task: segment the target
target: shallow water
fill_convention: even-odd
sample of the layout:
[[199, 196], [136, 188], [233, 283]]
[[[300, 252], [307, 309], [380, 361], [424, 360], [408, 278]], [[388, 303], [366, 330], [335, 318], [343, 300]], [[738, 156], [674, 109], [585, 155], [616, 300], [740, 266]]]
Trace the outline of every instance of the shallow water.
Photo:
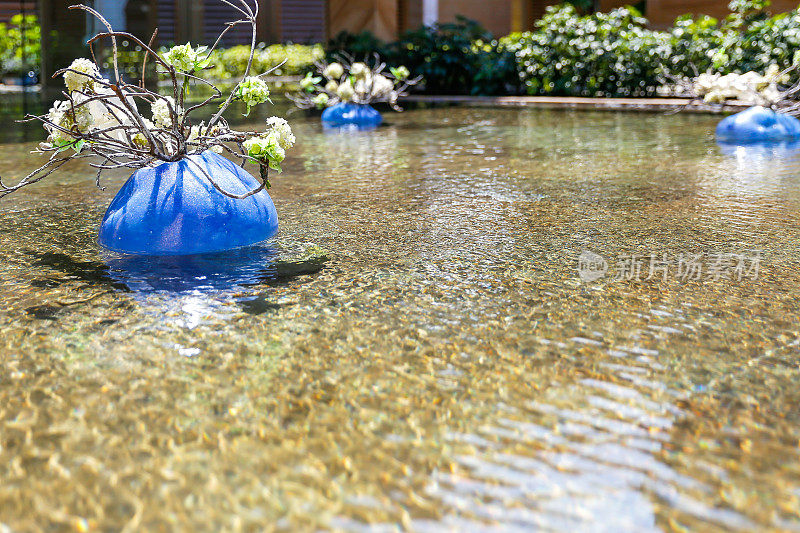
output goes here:
[[[498, 109], [434, 108], [387, 115], [387, 126], [362, 134], [323, 133], [317, 118], [291, 117], [299, 142], [271, 190], [282, 224], [277, 239], [265, 246], [222, 257], [148, 262], [103, 252], [95, 243], [99, 220], [125, 176], [113, 174], [98, 191], [91, 174], [79, 165], [0, 202], [0, 523], [13, 529], [225, 529], [437, 531], [800, 529], [800, 430], [798, 353], [800, 345], [800, 154], [795, 150], [723, 150], [712, 141], [716, 117]], [[8, 144], [0, 154], [0, 165], [6, 178], [32, 165], [24, 156], [33, 144]], [[696, 253], [701, 270], [686, 270]]]

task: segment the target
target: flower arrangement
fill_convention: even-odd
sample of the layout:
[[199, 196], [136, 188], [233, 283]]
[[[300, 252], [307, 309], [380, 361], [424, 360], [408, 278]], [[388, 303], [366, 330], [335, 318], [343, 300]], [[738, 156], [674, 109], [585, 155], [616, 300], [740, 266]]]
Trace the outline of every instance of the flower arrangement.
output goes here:
[[664, 86], [660, 91], [661, 96], [681, 96], [704, 101], [710, 104], [723, 104], [731, 99], [753, 106], [765, 106], [785, 113], [794, 114], [800, 112], [800, 105], [796, 102], [800, 93], [800, 84], [791, 85], [792, 73], [796, 66], [783, 70], [773, 63], [761, 74], [754, 71], [749, 71], [742, 74], [732, 73], [723, 75], [711, 72], [700, 74], [696, 77], [679, 80], [674, 84]]
[[[107, 29], [88, 40], [92, 59], [81, 58], [55, 73], [62, 76], [65, 84], [64, 99], [56, 102], [47, 114], [24, 117], [42, 123], [49, 136], [36, 152], [49, 157], [45, 163], [13, 185], [6, 185], [0, 179], [0, 198], [43, 179], [72, 159], [95, 158], [88, 165], [97, 169], [97, 185], [104, 170], [120, 168], [140, 169], [164, 162], [189, 161], [221, 193], [232, 198], [246, 198], [270, 187], [268, 169], [279, 171], [286, 152], [296, 141], [286, 120], [276, 117], [270, 118], [263, 132], [235, 131], [222, 116], [232, 102], [241, 100], [247, 107], [247, 115], [253, 106], [269, 101], [269, 88], [262, 78], [273, 70], [253, 75], [252, 68], [256, 45], [256, 23], [258, 16], [258, 2], [254, 0], [220, 0], [235, 9], [241, 18], [228, 23], [212, 47], [183, 44], [158, 53], [152, 47], [156, 32], [147, 44], [130, 33], [114, 30], [101, 14], [86, 5], [70, 6], [87, 12], [98, 19]], [[237, 25], [251, 25], [252, 37], [248, 61], [242, 77], [207, 121], [195, 121], [192, 115], [222, 99], [223, 91], [202, 77], [203, 71], [211, 69], [212, 54], [226, 32]], [[223, 190], [212, 176], [188, 157], [208, 150], [218, 153], [226, 152], [245, 163], [249, 161], [258, 165], [260, 170], [259, 186], [239, 195]], [[124, 80], [118, 65], [117, 39], [126, 39], [144, 50], [143, 73], [148, 60], [154, 61], [158, 72], [170, 81], [170, 94], [163, 95], [146, 87], [144, 76], [137, 84]], [[93, 42], [109, 37], [113, 48], [112, 80], [103, 77], [94, 55]], [[204, 84], [212, 90], [211, 96], [191, 106], [186, 99], [190, 84]]]
[[393, 109], [400, 111], [397, 101], [401, 97], [407, 95], [407, 90], [421, 81], [421, 76], [411, 79], [409, 70], [403, 66], [389, 68], [387, 73], [385, 63], [381, 62], [379, 57], [375, 55], [371, 66], [364, 62], [354, 62], [352, 57], [342, 53], [334, 63], [316, 62], [317, 73], [308, 73], [300, 82], [300, 91], [290, 96], [297, 106], [304, 109], [316, 108], [321, 109], [347, 103], [366, 105], [381, 102], [388, 103]]

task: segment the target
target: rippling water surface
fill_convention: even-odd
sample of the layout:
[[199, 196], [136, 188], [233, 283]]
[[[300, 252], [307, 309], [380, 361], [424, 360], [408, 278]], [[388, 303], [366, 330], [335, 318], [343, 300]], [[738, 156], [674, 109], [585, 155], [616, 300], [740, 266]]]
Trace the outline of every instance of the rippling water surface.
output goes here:
[[[103, 211], [126, 176], [110, 175], [100, 192], [85, 167], [73, 168], [0, 202], [0, 530], [65, 529], [91, 530], [244, 529], [269, 526], [279, 530], [442, 531], [800, 529], [800, 368], [800, 153], [790, 147], [780, 150], [719, 148], [711, 137], [717, 117], [495, 109], [437, 108], [387, 115], [387, 126], [362, 134], [323, 133], [317, 119], [292, 115], [299, 143], [271, 190], [282, 224], [276, 240], [254, 249], [208, 257], [144, 261], [103, 252], [94, 241]], [[29, 143], [3, 145], [0, 167], [6, 180], [32, 166]], [[606, 274], [587, 282], [579, 276], [579, 256], [607, 266]], [[702, 270], [686, 273], [691, 256]]]

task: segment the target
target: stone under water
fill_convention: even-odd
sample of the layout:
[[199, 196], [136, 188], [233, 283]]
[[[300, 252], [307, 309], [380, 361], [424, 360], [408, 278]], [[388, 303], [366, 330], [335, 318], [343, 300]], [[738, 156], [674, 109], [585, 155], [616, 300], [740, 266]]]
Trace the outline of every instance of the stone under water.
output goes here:
[[264, 190], [243, 199], [232, 198], [219, 191], [199, 168], [204, 170], [223, 191], [236, 195], [242, 195], [259, 187], [259, 181], [246, 171], [227, 159], [210, 151], [190, 156], [176, 162], [169, 162], [137, 170], [122, 187], [113, 200], [102, 221], [98, 240], [101, 245], [116, 252], [145, 255], [183, 255], [222, 251], [258, 243], [274, 235], [278, 228], [277, 213], [269, 194]]
[[736, 114], [725, 118], [717, 125], [716, 134], [718, 140], [731, 143], [749, 143], [792, 140], [790, 139], [800, 139], [800, 122], [797, 118], [759, 106], [755, 106]]
[[340, 103], [325, 109], [321, 118], [324, 127], [329, 128], [339, 128], [352, 126], [358, 129], [370, 129], [375, 128], [381, 124], [382, 120], [381, 114], [371, 106], [364, 104]]

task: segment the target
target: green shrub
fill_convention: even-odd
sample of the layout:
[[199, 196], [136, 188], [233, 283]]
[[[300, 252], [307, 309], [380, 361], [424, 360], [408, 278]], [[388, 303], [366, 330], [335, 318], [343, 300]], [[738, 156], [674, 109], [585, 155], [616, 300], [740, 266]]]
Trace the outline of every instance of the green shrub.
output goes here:
[[3, 73], [8, 74], [22, 75], [31, 70], [38, 72], [41, 61], [41, 35], [37, 17], [33, 15], [27, 15], [23, 18], [22, 13], [12, 16], [8, 24], [0, 22], [0, 62], [2, 66]]
[[459, 17], [455, 23], [441, 23], [404, 33], [397, 42], [385, 44], [368, 32], [356, 34], [341, 33], [326, 44], [328, 60], [335, 60], [337, 54], [345, 52], [357, 60], [369, 60], [375, 52], [388, 64], [407, 66], [414, 77], [420, 75], [424, 78], [421, 86], [427, 94], [505, 94], [519, 92], [519, 79], [513, 54], [501, 49], [493, 36], [478, 23], [463, 17]]
[[662, 59], [669, 53], [669, 36], [665, 33], [647, 30], [646, 21], [634, 8], [619, 8], [610, 12], [580, 16], [571, 4], [548, 8], [544, 17], [537, 22], [535, 31], [511, 35], [501, 40], [500, 45], [515, 54], [519, 73], [526, 92], [531, 95], [553, 94], [576, 96], [643, 96], [653, 94], [660, 84]]
[[766, 11], [769, 5], [768, 0], [734, 0], [729, 6], [733, 13], [721, 21], [708, 17], [693, 18], [689, 15], [678, 18], [671, 32], [671, 54], [667, 62], [672, 73], [692, 75], [695, 68], [700, 72], [711, 70], [723, 73], [744, 72], [751, 70], [762, 71], [770, 64], [778, 64], [782, 69], [791, 65], [796, 51], [800, 49], [800, 12], [796, 10], [770, 17]]
[[[317, 61], [321, 60], [324, 56], [324, 51], [321, 45], [280, 44], [266, 45], [261, 43], [256, 50], [251, 71], [254, 74], [260, 74], [278, 66], [285, 58], [286, 62], [282, 66], [273, 72], [274, 75], [300, 75], [310, 68]], [[229, 48], [215, 51], [212, 57], [213, 68], [209, 74], [210, 78], [225, 80], [226, 79], [243, 76], [249, 57], [250, 46], [240, 45]]]
[[396, 54], [391, 63], [406, 65], [414, 76], [421, 75], [424, 81], [425, 92], [435, 94], [494, 94], [506, 92], [505, 80], [507, 76], [514, 84], [518, 83], [513, 62], [508, 62], [509, 57], [504, 55], [499, 49], [491, 34], [476, 22], [461, 17], [454, 23], [442, 23], [405, 33], [395, 45]]
[[355, 59], [360, 60], [366, 60], [376, 53], [384, 60], [394, 60], [395, 49], [395, 45], [385, 43], [376, 37], [369, 31], [365, 31], [355, 34], [342, 31], [328, 42], [326, 46], [326, 59], [329, 63], [338, 61], [337, 54], [344, 52], [350, 55]]
[[724, 74], [734, 72], [741, 73], [751, 70], [762, 72], [772, 63], [783, 69], [791, 66], [800, 47], [800, 14], [797, 10], [771, 17], [767, 14], [768, 0], [735, 0], [729, 5], [733, 13], [721, 21], [705, 16], [681, 16], [667, 33], [646, 29], [647, 22], [634, 8], [621, 8], [608, 13], [580, 16], [571, 5], [549, 7], [546, 14], [537, 24], [535, 31], [511, 35], [500, 40], [500, 47], [514, 53], [520, 78], [527, 93], [533, 95], [549, 94], [579, 96], [645, 96], [654, 94], [657, 87], [669, 78], [694, 75], [711, 70]]

